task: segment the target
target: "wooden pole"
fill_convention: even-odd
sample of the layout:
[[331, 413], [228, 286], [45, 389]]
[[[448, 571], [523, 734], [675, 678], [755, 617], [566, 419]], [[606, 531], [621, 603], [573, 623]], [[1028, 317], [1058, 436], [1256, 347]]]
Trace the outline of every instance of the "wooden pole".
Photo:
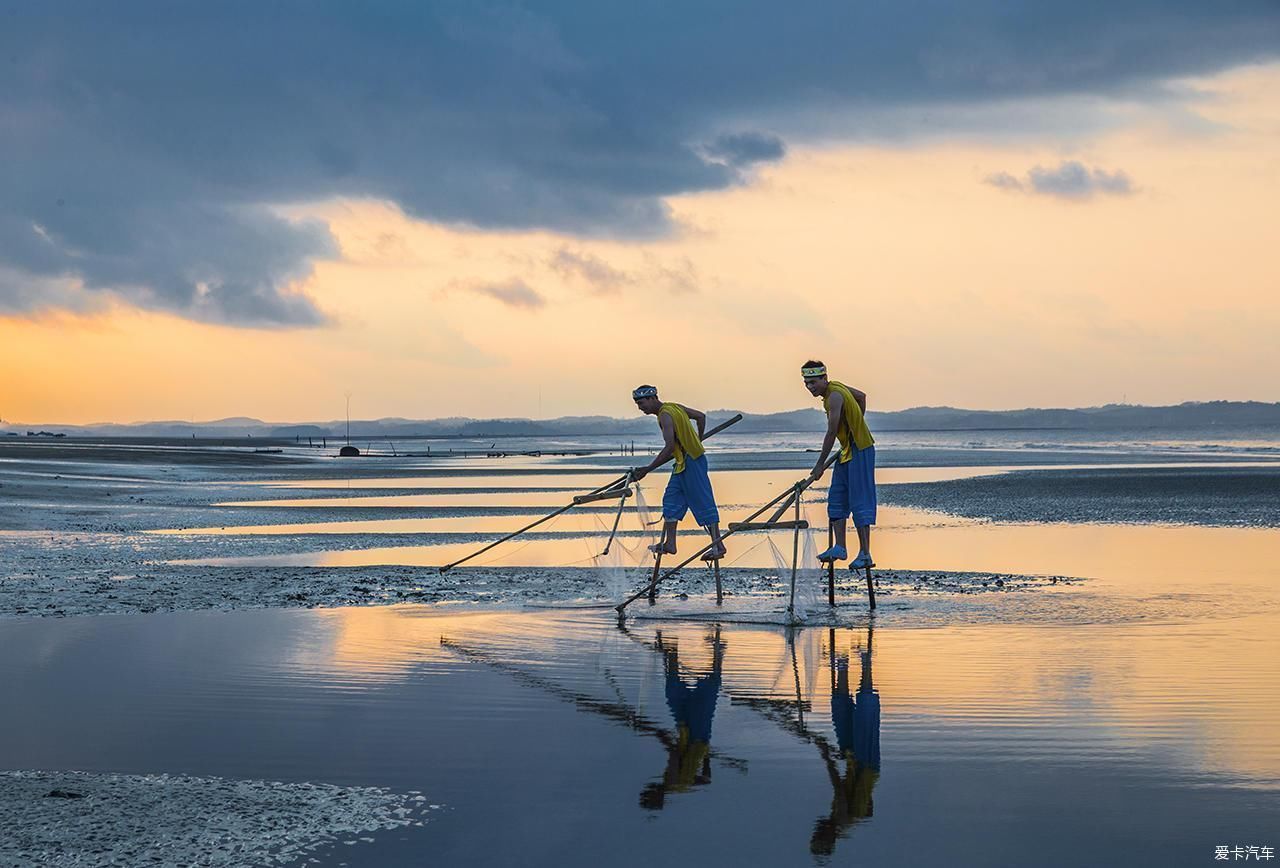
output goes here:
[[791, 500], [789, 499], [782, 503], [771, 517], [766, 522], [770, 524], [776, 523], [780, 520], [782, 516], [791, 505]]
[[[621, 517], [630, 494], [630, 471], [627, 475], [628, 479], [628, 485], [625, 495], [619, 499], [619, 504], [610, 535], [600, 556], [607, 556], [617, 533]], [[578, 499], [575, 498], [575, 504]]]
[[[506, 535], [459, 560], [438, 568], [442, 574], [517, 536], [558, 516], [580, 504], [572, 502], [565, 506], [512, 533]], [[629, 470], [626, 474], [588, 493], [587, 497], [617, 488], [629, 482], [631, 474]], [[743, 418], [741, 414], [737, 414], [709, 431], [702, 439], [706, 440], [736, 423]]]
[[875, 592], [872, 579], [871, 571], [871, 567], [867, 566], [865, 571], [866, 583], [869, 601], [869, 609], [874, 612], [876, 608]]
[[797, 482], [794, 496], [796, 525], [793, 536], [793, 554], [788, 611], [788, 620], [792, 621], [794, 617], [794, 602], [797, 578], [800, 529], [799, 525], [800, 507], [800, 486]]
[[722, 605], [723, 597], [722, 585], [720, 571], [720, 563], [718, 559], [712, 562], [716, 592], [716, 606]]
[[[675, 567], [651, 580], [651, 584], [657, 584], [679, 571], [711, 548], [710, 542]], [[792, 494], [793, 489], [787, 489], [771, 500], [749, 516], [742, 524], [749, 524]], [[622, 615], [626, 607], [648, 593], [649, 589], [645, 586], [614, 608]], [[838, 453], [830, 458], [824, 466], [824, 470], [829, 468], [839, 457]], [[733, 535], [735, 532], [732, 528], [721, 534], [721, 541]], [[796, 483], [802, 490], [807, 487], [807, 482]]]

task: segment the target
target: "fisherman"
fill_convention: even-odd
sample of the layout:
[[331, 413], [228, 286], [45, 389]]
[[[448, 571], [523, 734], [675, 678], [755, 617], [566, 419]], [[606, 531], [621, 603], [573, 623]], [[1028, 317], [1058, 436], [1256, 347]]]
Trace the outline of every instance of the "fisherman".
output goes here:
[[718, 625], [709, 639], [713, 655], [711, 672], [696, 676], [693, 686], [687, 686], [682, 678], [677, 644], [664, 643], [661, 632], [657, 636], [658, 648], [663, 654], [666, 700], [676, 726], [676, 739], [667, 742], [668, 760], [661, 781], [648, 784], [640, 795], [640, 806], [650, 810], [663, 809], [667, 793], [681, 793], [711, 782], [710, 743], [713, 719], [721, 686], [725, 647]]
[[874, 566], [870, 550], [871, 528], [876, 522], [877, 502], [874, 476], [875, 460], [874, 440], [865, 422], [866, 394], [828, 378], [826, 365], [820, 361], [809, 360], [802, 367], [804, 386], [815, 397], [821, 397], [828, 424], [820, 454], [809, 478], [810, 484], [822, 478], [826, 462], [836, 440], [840, 443], [839, 457], [834, 467], [828, 498], [828, 514], [835, 544], [818, 556], [823, 563], [848, 559], [846, 544], [846, 519], [852, 515], [859, 542], [859, 553], [849, 566], [851, 570]]
[[[828, 748], [823, 754], [833, 791], [830, 814], [816, 823], [809, 847], [814, 855], [832, 855], [838, 839], [857, 823], [873, 815], [873, 791], [880, 775], [880, 698], [873, 685], [871, 651], [872, 632], [869, 625], [866, 650], [860, 650], [861, 673], [856, 700], [850, 693], [848, 655], [832, 652], [831, 663], [833, 678], [831, 706], [833, 728], [837, 738], [838, 756], [831, 756]], [[836, 632], [832, 628], [830, 646], [834, 649]], [[839, 768], [840, 759], [846, 764], [843, 774]]]
[[707, 561], [720, 560], [727, 552], [720, 535], [719, 515], [709, 477], [707, 461], [701, 439], [705, 431], [706, 415], [700, 411], [672, 402], [662, 402], [654, 385], [642, 385], [633, 390], [632, 396], [639, 410], [648, 415], [657, 415], [665, 445], [647, 466], [632, 468], [632, 480], [638, 482], [646, 475], [669, 460], [674, 458], [674, 466], [663, 497], [663, 514], [664, 524], [662, 541], [650, 548], [656, 553], [676, 554], [677, 523], [691, 510], [696, 522], [707, 530], [711, 538], [711, 545], [701, 558]]

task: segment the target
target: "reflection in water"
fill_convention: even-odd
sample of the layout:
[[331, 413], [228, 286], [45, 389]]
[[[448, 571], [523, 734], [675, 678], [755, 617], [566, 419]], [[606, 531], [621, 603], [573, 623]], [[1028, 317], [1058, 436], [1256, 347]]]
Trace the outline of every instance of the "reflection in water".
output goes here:
[[664, 807], [666, 794], [684, 792], [711, 782], [710, 746], [712, 723], [721, 686], [725, 646], [718, 625], [710, 639], [713, 659], [711, 671], [697, 677], [690, 687], [681, 678], [678, 647], [674, 641], [664, 642], [661, 632], [657, 632], [656, 647], [663, 656], [666, 701], [676, 724], [677, 739], [668, 748], [667, 766], [660, 780], [645, 787], [640, 796], [640, 805], [646, 809], [659, 810]]
[[850, 694], [849, 655], [836, 653], [837, 634], [834, 628], [829, 631], [829, 658], [831, 674], [831, 706], [832, 724], [836, 734], [838, 752], [832, 751], [829, 744], [822, 742], [818, 744], [833, 790], [830, 815], [816, 821], [810, 844], [810, 851], [817, 856], [833, 854], [837, 840], [856, 824], [871, 817], [873, 812], [872, 792], [880, 774], [880, 701], [872, 680], [872, 648], [873, 628], [868, 624], [865, 648], [856, 649], [860, 657], [861, 669], [856, 698]]
[[[714, 667], [715, 684], [710, 696], [710, 707], [706, 710], [704, 727], [699, 717], [697, 728], [686, 723], [683, 727], [677, 715], [677, 732], [672, 732], [646, 716], [625, 698], [610, 678], [616, 697], [602, 701], [586, 692], [571, 689], [504, 660], [484, 650], [445, 636], [440, 636], [441, 647], [469, 660], [509, 674], [521, 684], [539, 689], [556, 698], [571, 704], [578, 710], [622, 724], [639, 733], [656, 738], [667, 750], [669, 755], [692, 756], [696, 750], [705, 780], [710, 780], [710, 760], [714, 758], [725, 765], [745, 771], [747, 764], [744, 760], [725, 756], [709, 749], [711, 717], [714, 713], [715, 697], [719, 690], [720, 654]], [[693, 743], [704, 733], [700, 745], [695, 748]]]
[[[788, 631], [787, 643], [794, 680], [795, 700], [732, 689], [724, 690], [734, 703], [750, 708], [818, 750], [832, 788], [830, 813], [815, 822], [809, 851], [816, 856], [831, 856], [839, 839], [858, 823], [873, 816], [872, 794], [880, 774], [880, 698], [875, 688], [872, 671], [873, 626], [867, 624], [865, 640], [853, 649], [859, 655], [859, 678], [855, 696], [850, 684], [850, 654], [837, 652], [838, 630], [830, 628], [827, 639], [831, 698], [831, 721], [837, 744], [805, 722], [805, 713], [810, 704], [805, 700], [795, 631]], [[667, 766], [660, 781], [649, 784], [641, 794], [640, 806], [654, 811], [663, 808], [667, 793], [688, 791], [711, 782], [709, 754], [712, 726], [718, 695], [722, 689], [725, 644], [718, 624], [707, 638], [712, 648], [711, 671], [695, 674], [692, 686], [682, 679], [677, 644], [658, 631], [653, 642], [644, 641], [620, 624], [620, 632], [663, 656], [666, 699], [677, 728], [677, 743], [668, 745]]]

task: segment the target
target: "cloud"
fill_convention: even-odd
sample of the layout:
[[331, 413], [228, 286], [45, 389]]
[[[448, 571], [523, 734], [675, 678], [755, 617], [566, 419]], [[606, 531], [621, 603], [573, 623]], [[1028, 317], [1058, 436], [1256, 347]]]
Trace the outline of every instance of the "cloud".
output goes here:
[[667, 263], [650, 252], [645, 252], [642, 265], [634, 270], [618, 268], [592, 254], [562, 246], [549, 260], [549, 267], [563, 277], [584, 282], [592, 293], [599, 295], [614, 295], [627, 288], [663, 289], [673, 294], [684, 294], [697, 292], [699, 279], [691, 260], [681, 256], [673, 263]]
[[1029, 170], [1025, 179], [1020, 179], [1006, 172], [999, 172], [986, 176], [985, 183], [1005, 190], [1043, 195], [1075, 200], [1088, 199], [1096, 194], [1126, 196], [1137, 191], [1129, 177], [1123, 170], [1109, 171], [1096, 167], [1090, 168], [1078, 161], [1064, 161], [1052, 168], [1036, 166]]
[[782, 139], [775, 135], [756, 132], [744, 132], [721, 135], [704, 148], [708, 156], [736, 168], [745, 168], [760, 162], [772, 162], [780, 160], [785, 156], [786, 146]]
[[513, 279], [503, 283], [493, 284], [484, 283], [472, 285], [466, 288], [471, 292], [492, 298], [509, 307], [530, 310], [535, 310], [544, 307], [546, 303], [545, 298], [535, 290], [519, 279]]
[[[229, 324], [288, 326], [322, 323], [325, 315], [295, 289], [336, 248], [325, 227], [284, 220], [280, 209], [344, 196], [391, 201], [413, 218], [492, 229], [543, 229], [584, 237], [653, 238], [672, 230], [667, 197], [738, 185], [748, 167], [778, 158], [820, 118], [833, 119], [825, 136], [862, 137], [925, 129], [935, 135], [991, 106], [1122, 95], [1130, 102], [1164, 94], [1165, 82], [1280, 55], [1280, 7], [1272, 0], [1132, 0], [1122, 3], [921, 0], [918, 4], [814, 2], [801, 10], [777, 0], [742, 0], [729, 30], [717, 4], [481, 3], [428, 0], [418, 3], [317, 4], [303, 2], [178, 4], [156, 0], [114, 3], [68, 0], [58, 4], [8, 4], [0, 28], [0, 265], [33, 286], [71, 281], [88, 293], [111, 293], [136, 305]], [[14, 290], [0, 284], [0, 306], [25, 310], [57, 300]]]
[[1006, 172], [1001, 171], [987, 176], [985, 183], [998, 188], [1015, 191], [1020, 191], [1024, 189], [1021, 181], [1014, 176]]
[[589, 284], [594, 292], [601, 294], [614, 294], [624, 287], [636, 282], [631, 275], [590, 254], [574, 251], [568, 248], [562, 248], [553, 255], [549, 264], [552, 269], [565, 277], [578, 278]]

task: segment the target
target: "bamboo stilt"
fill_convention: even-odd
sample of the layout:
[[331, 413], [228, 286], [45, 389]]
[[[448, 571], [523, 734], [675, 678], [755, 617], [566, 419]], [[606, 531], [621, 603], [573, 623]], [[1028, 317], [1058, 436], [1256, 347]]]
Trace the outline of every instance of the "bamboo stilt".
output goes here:
[[[835, 608], [835, 566], [834, 561], [829, 561], [827, 565], [828, 600], [831, 607]], [[834, 545], [834, 529], [829, 523], [828, 528], [828, 550]]]
[[[648, 590], [648, 600], [651, 606], [656, 602], [658, 577], [664, 552], [661, 548], [656, 554], [651, 581]], [[665, 545], [665, 537], [663, 541], [660, 545]]]

